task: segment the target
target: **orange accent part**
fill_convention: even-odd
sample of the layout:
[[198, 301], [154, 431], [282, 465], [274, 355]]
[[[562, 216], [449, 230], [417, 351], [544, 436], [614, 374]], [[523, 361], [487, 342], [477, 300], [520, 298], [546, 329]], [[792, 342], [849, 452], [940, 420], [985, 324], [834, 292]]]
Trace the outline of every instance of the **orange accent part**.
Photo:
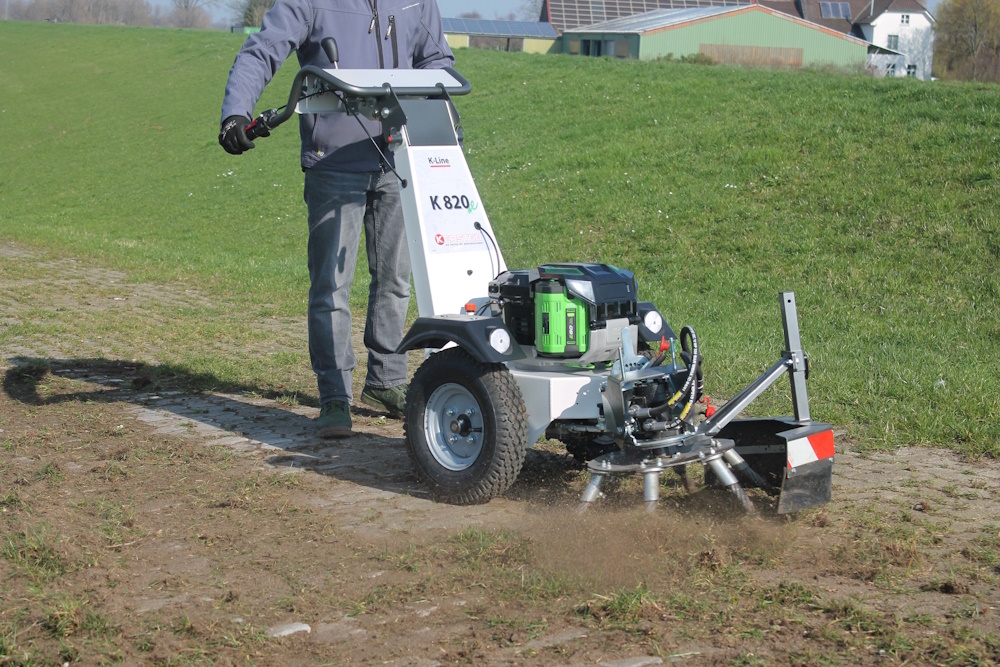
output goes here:
[[661, 336], [661, 340], [659, 350], [660, 353], [670, 350], [670, 342], [664, 337], [666, 336]]
[[466, 313], [474, 313], [477, 309], [475, 304], [470, 302], [469, 302], [465, 304], [465, 309]]
[[833, 457], [835, 454], [835, 449], [833, 431], [829, 430], [820, 433], [808, 436], [808, 440], [816, 455], [819, 460]]
[[706, 405], [705, 416], [710, 419], [716, 412], [716, 408], [711, 405], [710, 398], [706, 395], [702, 398], [704, 398]]

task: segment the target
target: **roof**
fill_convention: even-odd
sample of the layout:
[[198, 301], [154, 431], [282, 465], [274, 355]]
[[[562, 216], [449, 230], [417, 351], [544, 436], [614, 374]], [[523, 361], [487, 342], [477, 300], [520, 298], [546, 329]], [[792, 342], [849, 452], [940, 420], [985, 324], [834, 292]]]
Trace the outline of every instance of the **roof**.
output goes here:
[[926, 7], [918, 0], [874, 0], [863, 4], [861, 11], [855, 14], [854, 22], [860, 24], [869, 24], [884, 13], [889, 11], [902, 13], [911, 12], [916, 13], [927, 12]]
[[[863, 39], [863, 35], [859, 26], [869, 23], [887, 11], [900, 12], [926, 13], [927, 9], [920, 0], [639, 0], [544, 0], [541, 12], [541, 20], [550, 22], [558, 32], [577, 29], [587, 25], [587, 32], [598, 32], [589, 27], [595, 24], [602, 24], [659, 10], [745, 6], [750, 2], [843, 34]], [[846, 2], [848, 8], [840, 7]]]
[[655, 11], [635, 16], [578, 28], [567, 32], [578, 33], [623, 33], [640, 34], [670, 29], [685, 24], [718, 17], [732, 13], [763, 12], [779, 18], [803, 25], [812, 29], [821, 31], [831, 36], [855, 43], [860, 46], [871, 47], [867, 40], [805, 20], [798, 16], [785, 13], [760, 4], [745, 4], [731, 7], [710, 7]]
[[678, 9], [746, 5], [748, 0], [544, 0], [541, 12], [541, 20], [550, 22], [559, 33], [568, 30], [662, 9]]
[[520, 38], [544, 38], [555, 39], [559, 36], [555, 29], [550, 23], [540, 22], [449, 18], [442, 18], [444, 32], [451, 34], [463, 34], [481, 36], [515, 37]]
[[663, 9], [580, 27], [571, 32], [603, 33], [643, 33], [679, 25], [693, 21], [706, 19], [749, 7], [749, 4], [726, 7], [700, 7], [676, 9]]
[[[870, 6], [872, 0], [835, 0], [831, 2], [824, 0], [798, 0], [798, 16], [808, 21], [845, 34], [850, 34], [863, 39], [863, 34], [856, 28], [852, 17], [856, 16], [865, 7]], [[843, 12], [838, 15], [836, 8], [845, 5]]]

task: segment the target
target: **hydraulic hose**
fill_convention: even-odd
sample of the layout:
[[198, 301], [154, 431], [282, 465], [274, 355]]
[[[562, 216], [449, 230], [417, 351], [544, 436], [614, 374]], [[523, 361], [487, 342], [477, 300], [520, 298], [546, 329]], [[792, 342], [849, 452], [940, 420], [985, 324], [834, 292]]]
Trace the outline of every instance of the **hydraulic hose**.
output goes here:
[[657, 416], [668, 410], [687, 394], [690, 397], [681, 418], [685, 416], [696, 399], [699, 388], [697, 380], [700, 373], [700, 359], [698, 337], [693, 328], [686, 325], [681, 329], [680, 340], [682, 349], [685, 354], [680, 355], [688, 367], [688, 374], [682, 387], [666, 402], [648, 409], [650, 416]]

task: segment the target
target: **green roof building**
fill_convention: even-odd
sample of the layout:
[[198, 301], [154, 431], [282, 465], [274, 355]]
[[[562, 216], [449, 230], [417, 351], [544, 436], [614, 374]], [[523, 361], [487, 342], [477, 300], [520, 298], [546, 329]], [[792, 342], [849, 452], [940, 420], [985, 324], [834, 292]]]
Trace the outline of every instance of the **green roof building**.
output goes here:
[[563, 52], [576, 55], [601, 56], [646, 60], [688, 57], [700, 54], [716, 62], [753, 66], [797, 68], [807, 66], [832, 66], [840, 68], [864, 70], [872, 44], [855, 37], [757, 4], [747, 5], [696, 7], [657, 10], [564, 30], [563, 35]]

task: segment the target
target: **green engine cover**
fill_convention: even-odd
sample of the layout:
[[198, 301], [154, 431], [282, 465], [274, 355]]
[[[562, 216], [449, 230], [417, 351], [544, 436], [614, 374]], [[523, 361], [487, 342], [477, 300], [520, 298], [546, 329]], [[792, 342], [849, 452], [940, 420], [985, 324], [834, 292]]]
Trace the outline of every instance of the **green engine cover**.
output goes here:
[[587, 304], [582, 301], [567, 294], [564, 286], [559, 280], [543, 280], [536, 283], [534, 299], [535, 345], [537, 352], [541, 355], [569, 358], [580, 356], [588, 350], [589, 333]]

